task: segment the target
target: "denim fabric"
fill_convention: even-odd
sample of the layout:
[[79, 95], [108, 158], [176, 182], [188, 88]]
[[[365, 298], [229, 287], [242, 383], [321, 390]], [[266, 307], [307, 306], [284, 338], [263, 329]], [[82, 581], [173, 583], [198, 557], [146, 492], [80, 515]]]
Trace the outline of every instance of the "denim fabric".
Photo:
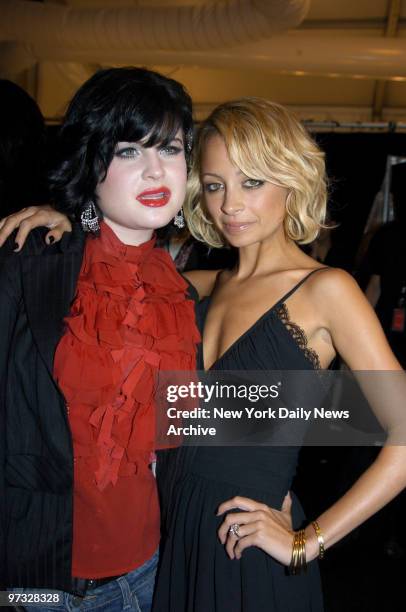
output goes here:
[[[150, 612], [158, 560], [158, 550], [147, 562], [135, 570], [117, 579], [88, 592], [86, 596], [82, 598], [66, 592], [60, 592], [62, 596], [61, 602], [57, 604], [48, 604], [44, 606], [26, 606], [25, 609], [31, 612], [40, 612], [63, 611], [72, 612], [87, 611], [108, 612]], [[37, 592], [37, 589], [13, 589], [14, 592]]]

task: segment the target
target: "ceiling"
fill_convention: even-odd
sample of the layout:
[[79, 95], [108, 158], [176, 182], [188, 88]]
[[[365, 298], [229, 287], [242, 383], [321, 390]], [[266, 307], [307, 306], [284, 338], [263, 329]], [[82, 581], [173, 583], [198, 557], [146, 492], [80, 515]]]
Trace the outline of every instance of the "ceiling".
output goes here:
[[[146, 65], [181, 81], [189, 90], [195, 103], [197, 118], [202, 118], [215, 104], [228, 99], [243, 96], [263, 96], [294, 108], [302, 119], [315, 121], [352, 122], [391, 122], [406, 123], [406, 0], [302, 0], [305, 16], [299, 25], [288, 30], [278, 27], [267, 35], [238, 44], [191, 48], [175, 48], [179, 41], [174, 39], [174, 48], [134, 48], [134, 42], [139, 34], [137, 26], [125, 30], [120, 45], [107, 37], [96, 36], [88, 43], [58, 42], [61, 32], [46, 32], [45, 19], [31, 23], [22, 20], [8, 29], [0, 25], [0, 77], [12, 79], [27, 89], [37, 100], [48, 121], [58, 121], [63, 113], [66, 103], [77, 87], [99, 67], [113, 65]], [[21, 8], [28, 4], [37, 9], [64, 11], [69, 8], [77, 15], [91, 16], [95, 32], [106, 15], [101, 9], [126, 10], [130, 8], [164, 10], [173, 7], [225, 5], [225, 1], [191, 0], [57, 0], [41, 2], [13, 0]], [[3, 11], [10, 8], [10, 0], [0, 0], [0, 24]], [[216, 24], [208, 34], [212, 37], [218, 32]], [[226, 0], [232, 2], [249, 4], [249, 0]], [[276, 0], [281, 8], [285, 0]], [[44, 34], [38, 33], [44, 24]]]

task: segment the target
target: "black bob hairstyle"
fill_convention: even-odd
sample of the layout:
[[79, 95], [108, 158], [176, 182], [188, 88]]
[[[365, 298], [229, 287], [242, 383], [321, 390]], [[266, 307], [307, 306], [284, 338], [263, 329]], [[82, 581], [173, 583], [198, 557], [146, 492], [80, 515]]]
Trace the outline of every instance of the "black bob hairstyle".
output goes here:
[[134, 142], [143, 141], [144, 146], [149, 147], [159, 144], [168, 145], [180, 128], [183, 134], [186, 156], [190, 155], [193, 136], [192, 104], [191, 98], [180, 83], [150, 70], [133, 67], [100, 70], [81, 86], [69, 104], [56, 144], [54, 169], [50, 173], [50, 190], [52, 202], [56, 209], [78, 219], [91, 200], [97, 205], [96, 187], [106, 176], [108, 168], [113, 158], [116, 145], [119, 141]]

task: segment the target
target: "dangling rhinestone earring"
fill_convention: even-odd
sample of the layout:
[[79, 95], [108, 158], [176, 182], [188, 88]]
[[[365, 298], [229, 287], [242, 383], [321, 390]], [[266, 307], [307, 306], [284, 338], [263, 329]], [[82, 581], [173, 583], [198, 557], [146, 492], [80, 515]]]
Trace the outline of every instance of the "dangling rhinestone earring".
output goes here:
[[193, 130], [190, 130], [186, 135], [185, 139], [185, 143], [186, 153], [190, 154], [192, 150], [193, 146]]
[[94, 204], [91, 200], [88, 205], [82, 213], [80, 218], [83, 231], [88, 232], [97, 233], [100, 229], [99, 220], [96, 209]]
[[174, 218], [174, 222], [173, 220], [174, 225], [180, 229], [184, 228], [185, 226], [185, 221], [183, 213], [183, 209], [181, 208]]

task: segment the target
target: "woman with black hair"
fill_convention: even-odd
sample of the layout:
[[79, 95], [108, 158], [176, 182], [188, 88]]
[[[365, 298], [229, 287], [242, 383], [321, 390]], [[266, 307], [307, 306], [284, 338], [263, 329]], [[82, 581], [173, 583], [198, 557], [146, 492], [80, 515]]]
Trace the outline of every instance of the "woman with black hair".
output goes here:
[[70, 104], [58, 140], [58, 157], [49, 183], [55, 207], [75, 220], [72, 231], [60, 243], [45, 247], [41, 230], [33, 231], [23, 252], [14, 254], [14, 243], [8, 241], [0, 262], [1, 380], [0, 431], [0, 583], [3, 589], [56, 589], [62, 591], [60, 607], [71, 610], [82, 605], [88, 609], [149, 611], [151, 603], [159, 539], [159, 508], [153, 470], [155, 428], [153, 406], [154, 377], [161, 369], [194, 369], [197, 334], [194, 321], [194, 304], [187, 283], [178, 275], [167, 252], [154, 248], [154, 229], [167, 225], [174, 217], [177, 223], [185, 192], [187, 168], [186, 155], [190, 150], [192, 137], [191, 100], [180, 84], [156, 73], [136, 68], [100, 70], [79, 89]]

